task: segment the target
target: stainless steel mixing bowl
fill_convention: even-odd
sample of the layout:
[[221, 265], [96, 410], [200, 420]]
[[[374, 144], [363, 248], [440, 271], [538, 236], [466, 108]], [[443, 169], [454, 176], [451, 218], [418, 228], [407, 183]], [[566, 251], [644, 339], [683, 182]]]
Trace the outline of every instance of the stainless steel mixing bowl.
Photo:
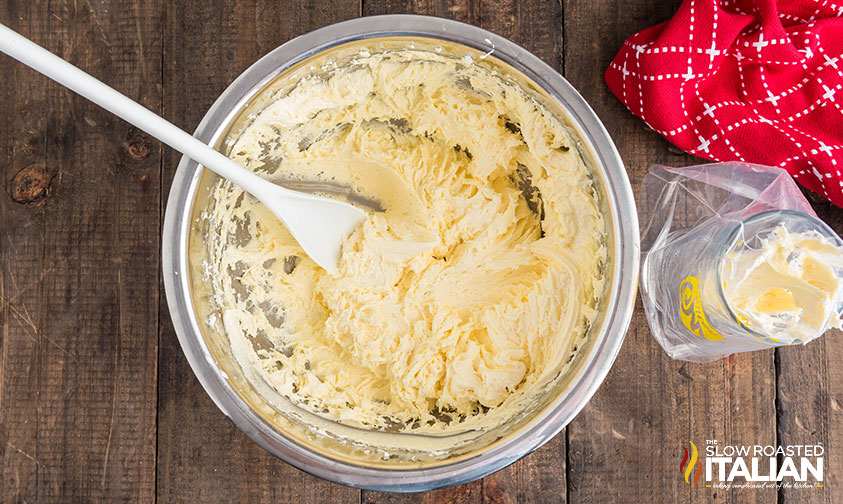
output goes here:
[[163, 230], [163, 273], [169, 308], [180, 343], [193, 370], [214, 402], [236, 425], [261, 446], [296, 467], [323, 478], [358, 487], [394, 491], [418, 491], [458, 484], [487, 475], [521, 458], [557, 434], [580, 411], [607, 374], [619, 350], [630, 321], [636, 289], [639, 260], [639, 234], [633, 194], [618, 152], [596, 115], [571, 85], [548, 65], [515, 43], [476, 27], [449, 20], [421, 16], [397, 15], [363, 18], [332, 25], [291, 40], [259, 60], [234, 81], [209, 110], [194, 135], [225, 152], [229, 141], [265, 102], [269, 89], [279, 89], [302, 73], [317, 71], [323, 65], [366, 47], [426, 46], [456, 54], [468, 54], [517, 81], [581, 138], [576, 147], [594, 175], [608, 229], [609, 260], [606, 271], [608, 280], [598, 317], [567, 371], [558, 373], [524, 410], [491, 431], [442, 436], [427, 436], [390, 432], [368, 432], [326, 420], [297, 407], [272, 390], [254, 371], [239, 365], [232, 355], [236, 350], [205, 307], [198, 262], [202, 259], [193, 256], [191, 240], [198, 239], [200, 216], [216, 178], [187, 157], [181, 160], [169, 196]]

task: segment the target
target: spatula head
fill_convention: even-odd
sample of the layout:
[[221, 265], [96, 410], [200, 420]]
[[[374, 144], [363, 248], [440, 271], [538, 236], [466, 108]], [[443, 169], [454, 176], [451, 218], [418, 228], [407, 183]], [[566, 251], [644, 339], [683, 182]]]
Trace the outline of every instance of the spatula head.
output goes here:
[[366, 212], [345, 202], [292, 191], [276, 186], [278, 190], [276, 196], [263, 202], [282, 222], [310, 258], [330, 273], [336, 273], [340, 259], [342, 243], [366, 218]]

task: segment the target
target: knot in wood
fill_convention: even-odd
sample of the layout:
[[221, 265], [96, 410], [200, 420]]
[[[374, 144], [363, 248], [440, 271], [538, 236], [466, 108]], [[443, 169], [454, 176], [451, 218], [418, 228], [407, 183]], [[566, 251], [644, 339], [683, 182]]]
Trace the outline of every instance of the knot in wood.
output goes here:
[[52, 177], [47, 173], [43, 166], [37, 165], [31, 165], [21, 170], [13, 177], [11, 185], [11, 194], [12, 200], [19, 204], [36, 206], [42, 205], [49, 196], [51, 192], [51, 181]]
[[137, 160], [141, 160], [147, 158], [150, 153], [150, 148], [149, 143], [146, 138], [140, 135], [136, 135], [128, 140], [125, 146], [126, 151], [130, 157]]

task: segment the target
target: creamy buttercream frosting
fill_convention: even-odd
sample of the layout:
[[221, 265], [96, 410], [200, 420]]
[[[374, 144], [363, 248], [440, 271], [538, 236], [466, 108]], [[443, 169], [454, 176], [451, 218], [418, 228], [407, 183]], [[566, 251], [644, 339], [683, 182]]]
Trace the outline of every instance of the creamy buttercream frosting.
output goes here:
[[298, 405], [324, 417], [357, 426], [390, 430], [445, 431], [503, 417], [562, 370], [585, 340], [604, 289], [605, 226], [594, 181], [577, 148], [577, 138], [555, 115], [514, 81], [476, 62], [430, 51], [409, 50], [362, 53], [349, 63], [303, 78], [268, 102], [231, 146], [229, 155], [243, 166], [279, 183], [350, 188], [352, 198], [373, 200], [367, 219], [344, 241], [338, 271], [331, 275], [311, 261], [268, 209], [226, 179], [216, 183], [207, 212], [205, 280], [229, 338], [245, 341], [265, 381]]
[[742, 247], [727, 256], [722, 264], [723, 291], [729, 305], [744, 325], [756, 332], [786, 343], [804, 343], [819, 336], [828, 329], [841, 327], [840, 307], [843, 302], [843, 250], [816, 231], [792, 232], [780, 224], [754, 248]]

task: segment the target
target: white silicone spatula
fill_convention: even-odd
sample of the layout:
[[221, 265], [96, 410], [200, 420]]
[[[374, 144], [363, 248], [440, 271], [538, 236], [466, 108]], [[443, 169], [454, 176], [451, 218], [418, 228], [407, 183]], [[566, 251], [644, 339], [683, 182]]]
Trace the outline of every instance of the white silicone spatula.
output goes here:
[[308, 255], [318, 264], [330, 272], [335, 271], [340, 257], [342, 240], [366, 217], [364, 211], [346, 203], [286, 189], [261, 178], [149, 110], [81, 70], [6, 27], [0, 24], [0, 51], [14, 58], [120, 117], [225, 178], [230, 180], [257, 198], [277, 216]]

